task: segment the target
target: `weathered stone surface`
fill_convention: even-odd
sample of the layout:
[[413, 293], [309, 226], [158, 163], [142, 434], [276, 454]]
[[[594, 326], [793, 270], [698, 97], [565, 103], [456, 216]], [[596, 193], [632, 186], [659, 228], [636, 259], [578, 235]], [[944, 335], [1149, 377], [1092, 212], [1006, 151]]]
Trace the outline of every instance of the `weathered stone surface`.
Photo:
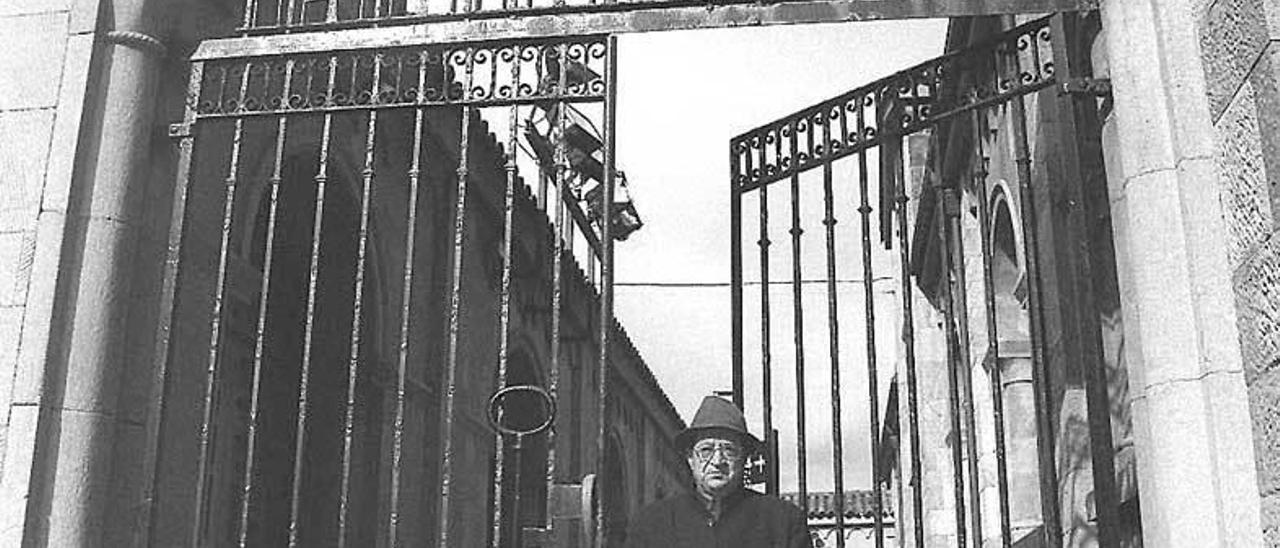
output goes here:
[[1269, 372], [1255, 377], [1248, 387], [1248, 395], [1250, 411], [1253, 423], [1254, 443], [1259, 490], [1265, 496], [1271, 496], [1280, 492], [1280, 374]]
[[1257, 107], [1258, 124], [1264, 164], [1266, 171], [1265, 177], [1270, 199], [1271, 213], [1273, 219], [1280, 218], [1280, 58], [1280, 41], [1272, 40], [1258, 63], [1250, 77]]
[[0, 17], [46, 13], [67, 11], [69, 9], [71, 0], [6, 0], [6, 2], [0, 4]]
[[25, 304], [28, 283], [30, 279], [31, 269], [33, 263], [35, 241], [33, 232], [11, 232], [9, 233], [0, 233], [0, 306], [20, 306]]
[[29, 229], [39, 207], [54, 117], [53, 109], [41, 109], [24, 111], [0, 112], [0, 232]]
[[1261, 503], [1262, 538], [1264, 546], [1280, 546], [1280, 492], [1263, 497]]
[[[17, 357], [21, 333], [21, 325], [23, 313], [22, 307], [6, 307], [0, 306], [0, 378], [8, 379], [12, 377]], [[0, 410], [8, 410], [10, 402], [8, 390], [0, 390]], [[4, 445], [5, 434], [4, 426], [0, 426], [0, 448]]]
[[[10, 52], [0, 57], [0, 110], [47, 107], [52, 106], [56, 103], [62, 71], [62, 56], [65, 44], [68, 19], [66, 13], [49, 13], [35, 15], [0, 18], [0, 51]], [[41, 54], [11, 54], [15, 52], [41, 52]]]
[[1258, 112], [1252, 84], [1246, 83], [1216, 123], [1219, 148], [1217, 161], [1222, 187], [1221, 201], [1228, 234], [1228, 255], [1230, 267], [1234, 271], [1253, 248], [1266, 238], [1272, 226], [1272, 214], [1259, 127]]
[[1254, 452], [1252, 422], [1250, 418], [1247, 391], [1241, 371], [1207, 375], [1202, 382], [1203, 397], [1208, 404], [1210, 444], [1216, 456], [1215, 464], [1220, 471], [1217, 488], [1218, 505], [1226, 523], [1245, 524], [1250, 526], [1224, 527], [1225, 546], [1257, 546], [1260, 531], [1256, 469], [1256, 458]]
[[1236, 275], [1236, 303], [1244, 365], [1247, 374], [1256, 375], [1280, 366], [1280, 235], [1273, 234], [1248, 261]]
[[1249, 71], [1267, 44], [1268, 36], [1262, 0], [1218, 0], [1210, 6], [1200, 29], [1200, 41], [1205, 61], [1204, 70], [1211, 110], [1215, 120], [1225, 111], [1236, 91], [1248, 76]]

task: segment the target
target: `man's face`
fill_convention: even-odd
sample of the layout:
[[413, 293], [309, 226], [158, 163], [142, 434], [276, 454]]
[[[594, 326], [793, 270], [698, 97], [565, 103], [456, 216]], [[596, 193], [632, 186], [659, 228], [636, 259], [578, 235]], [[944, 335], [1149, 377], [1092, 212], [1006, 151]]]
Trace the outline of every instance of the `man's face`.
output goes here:
[[718, 498], [728, 495], [741, 487], [742, 483], [746, 448], [737, 435], [730, 434], [712, 433], [700, 438], [693, 444], [688, 456], [688, 462], [698, 491], [710, 496]]

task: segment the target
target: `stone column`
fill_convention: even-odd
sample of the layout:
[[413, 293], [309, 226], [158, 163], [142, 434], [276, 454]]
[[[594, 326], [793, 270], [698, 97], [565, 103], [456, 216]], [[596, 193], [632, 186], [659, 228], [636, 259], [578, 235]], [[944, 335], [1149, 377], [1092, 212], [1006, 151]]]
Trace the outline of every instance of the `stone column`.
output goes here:
[[1117, 146], [1107, 149], [1110, 176], [1127, 344], [1136, 345], [1130, 373], [1144, 544], [1159, 547], [1260, 546], [1259, 500], [1247, 399], [1227, 255], [1226, 228], [1220, 203], [1221, 182], [1214, 166], [1215, 147], [1195, 15], [1199, 2], [1192, 0], [1103, 0], [1103, 18], [1114, 93]]
[[[92, 56], [89, 84], [69, 188], [65, 199], [65, 223], [53, 239], [60, 239], [56, 284], [51, 296], [50, 334], [44, 359], [19, 371], [14, 389], [14, 405], [30, 405], [38, 409], [21, 544], [35, 546], [98, 546], [104, 544], [105, 510], [112, 478], [112, 452], [120, 428], [141, 426], [122, 424], [117, 412], [118, 389], [124, 367], [124, 338], [134, 248], [140, 219], [140, 194], [145, 181], [146, 153], [151, 143], [156, 77], [165, 48], [153, 35], [148, 0], [118, 0], [104, 3], [86, 0], [100, 14]], [[59, 204], [58, 197], [45, 195], [45, 205]]]

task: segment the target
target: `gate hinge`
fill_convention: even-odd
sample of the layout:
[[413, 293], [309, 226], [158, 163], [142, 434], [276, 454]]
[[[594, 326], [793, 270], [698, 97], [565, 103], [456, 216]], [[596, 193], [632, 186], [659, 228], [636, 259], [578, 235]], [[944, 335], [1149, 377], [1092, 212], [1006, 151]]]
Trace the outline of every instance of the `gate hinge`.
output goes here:
[[1112, 91], [1111, 81], [1106, 78], [1072, 78], [1061, 83], [1059, 89], [1061, 94], [1083, 95], [1099, 97], [1111, 95]]
[[191, 135], [191, 124], [179, 122], [180, 123], [172, 123], [168, 125], [168, 136], [173, 139], [178, 139], [192, 136]]

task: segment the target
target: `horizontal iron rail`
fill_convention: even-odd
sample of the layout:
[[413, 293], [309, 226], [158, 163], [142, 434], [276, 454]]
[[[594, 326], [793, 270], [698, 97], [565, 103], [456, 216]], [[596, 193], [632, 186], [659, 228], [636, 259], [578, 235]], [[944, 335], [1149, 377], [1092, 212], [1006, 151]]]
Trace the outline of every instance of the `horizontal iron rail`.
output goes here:
[[665, 1], [607, 2], [587, 5], [488, 10], [354, 20], [347, 22], [281, 27], [275, 26], [241, 30], [248, 36], [206, 40], [197, 49], [192, 59], [199, 60], [388, 47], [587, 34], [644, 32], [813, 23], [953, 17], [1096, 10], [1100, 0], [789, 0], [765, 4], [749, 0], [714, 1], [671, 0]]
[[[265, 111], [256, 111], [244, 110], [231, 112], [202, 114], [198, 115], [197, 120], [248, 118], [249, 117], [312, 114], [330, 112], [361, 112], [375, 110], [404, 110], [428, 107], [456, 107], [467, 106], [477, 108], [491, 108], [517, 105], [521, 106], [536, 103], [548, 102], [546, 98], [528, 99], [483, 100], [466, 100], [432, 103], [393, 103], [344, 106], [333, 106], [281, 111], [277, 110]], [[557, 99], [555, 100], [576, 104], [604, 102], [602, 97], [591, 96]]]

